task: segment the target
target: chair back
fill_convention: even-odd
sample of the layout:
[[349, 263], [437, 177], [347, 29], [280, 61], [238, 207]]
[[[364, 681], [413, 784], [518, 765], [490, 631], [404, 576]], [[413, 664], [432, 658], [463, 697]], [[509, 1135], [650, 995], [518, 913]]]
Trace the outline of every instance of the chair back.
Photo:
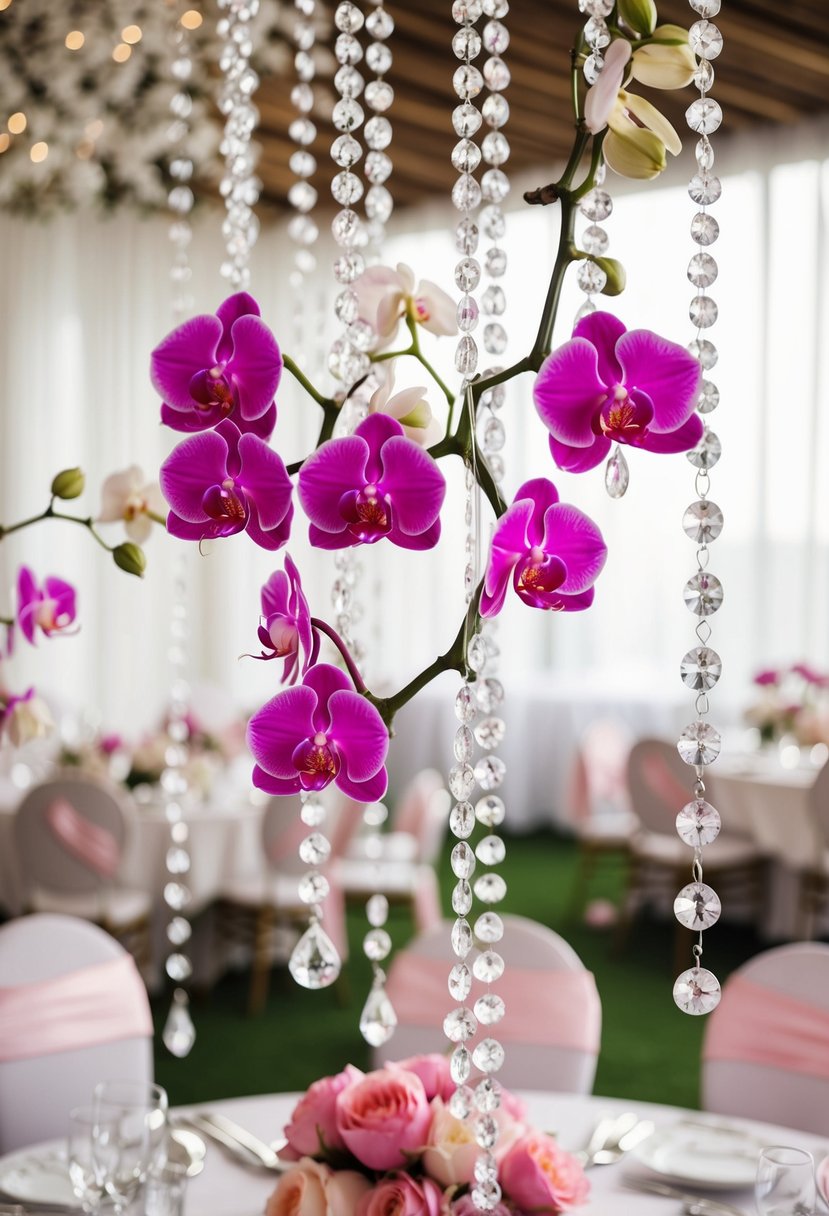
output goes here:
[[406, 833], [414, 838], [417, 843], [416, 861], [433, 865], [439, 854], [447, 825], [451, 803], [442, 775], [435, 769], [427, 768], [419, 772], [404, 790], [394, 809], [391, 825], [393, 831]]
[[631, 746], [630, 736], [624, 726], [611, 718], [599, 718], [590, 723], [583, 733], [568, 778], [567, 801], [568, 821], [574, 826], [582, 826], [594, 817], [603, 818], [629, 810], [626, 780], [626, 768]]
[[27, 887], [63, 894], [82, 894], [96, 891], [115, 876], [127, 837], [129, 813], [124, 799], [107, 782], [82, 774], [62, 774], [29, 790], [19, 805], [14, 822], [15, 847]]
[[[567, 942], [549, 928], [520, 916], [504, 915], [505, 935], [495, 948], [505, 961], [504, 973], [493, 989], [505, 1000], [506, 1014], [496, 1027], [496, 1036], [506, 1048], [506, 1060], [497, 1077], [510, 1088], [588, 1093], [592, 1088], [600, 1042], [601, 1004], [593, 977]], [[449, 971], [456, 961], [450, 947], [451, 923], [444, 922], [417, 937], [397, 954], [390, 968], [386, 989], [398, 1016], [398, 1027], [391, 1041], [373, 1052], [376, 1064], [427, 1052], [443, 1052], [446, 1042], [436, 1011], [446, 1008], [446, 984]], [[476, 979], [467, 1002], [471, 1006], [487, 987]]]
[[812, 816], [820, 831], [825, 847], [829, 849], [829, 761], [827, 761], [819, 771], [810, 792], [810, 804]]
[[89, 1102], [96, 1082], [106, 1079], [153, 1081], [152, 1022], [146, 991], [131, 957], [110, 935], [87, 921], [61, 915], [37, 914], [10, 921], [0, 929], [0, 1153], [67, 1134], [69, 1109]]
[[694, 770], [682, 761], [675, 744], [656, 738], [647, 738], [638, 741], [631, 749], [627, 764], [627, 785], [631, 808], [639, 818], [644, 829], [676, 838], [676, 817], [681, 808], [691, 799]]
[[721, 1114], [743, 1116], [829, 1136], [829, 944], [805, 942], [786, 945], [763, 952], [735, 972], [724, 985], [721, 1002], [708, 1018], [703, 1046], [702, 1108]]

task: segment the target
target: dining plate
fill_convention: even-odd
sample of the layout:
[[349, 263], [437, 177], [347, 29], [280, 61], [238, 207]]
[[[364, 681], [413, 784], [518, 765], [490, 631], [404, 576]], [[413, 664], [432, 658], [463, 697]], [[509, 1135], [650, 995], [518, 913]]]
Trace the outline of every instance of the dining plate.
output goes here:
[[765, 1144], [754, 1135], [738, 1127], [722, 1123], [710, 1124], [688, 1120], [660, 1128], [633, 1150], [632, 1154], [640, 1163], [666, 1180], [695, 1186], [737, 1190], [754, 1186], [758, 1157]]
[[39, 1203], [51, 1206], [64, 1206], [68, 1209], [78, 1207], [69, 1178], [65, 1154], [61, 1149], [45, 1147], [41, 1149], [26, 1149], [0, 1157], [0, 1193], [9, 1198], [25, 1203]]
[[816, 1166], [816, 1180], [819, 1192], [829, 1206], [829, 1156], [825, 1156]]

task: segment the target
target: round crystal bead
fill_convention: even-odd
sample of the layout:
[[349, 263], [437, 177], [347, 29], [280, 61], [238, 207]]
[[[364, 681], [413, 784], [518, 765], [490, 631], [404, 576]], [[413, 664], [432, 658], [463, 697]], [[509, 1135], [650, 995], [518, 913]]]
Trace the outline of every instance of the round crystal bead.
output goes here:
[[454, 846], [451, 855], [451, 864], [453, 872], [458, 878], [467, 879], [473, 872], [475, 868], [475, 856], [472, 849], [464, 840]]
[[450, 1112], [455, 1119], [464, 1120], [468, 1118], [472, 1112], [474, 1107], [474, 1094], [470, 1087], [461, 1084], [450, 1097], [448, 1105]]
[[[488, 1073], [496, 1072], [502, 1067], [505, 1057], [504, 1047], [496, 1040], [491, 1038], [487, 1038], [482, 1040], [475, 1046], [472, 1057], [474, 1064], [481, 1072]], [[494, 1120], [491, 1121], [495, 1126], [495, 1133], [492, 1143], [497, 1139], [498, 1130]], [[491, 1147], [491, 1144], [485, 1144], [481, 1147]]]
[[460, 331], [466, 333], [473, 331], [477, 326], [479, 318], [479, 310], [477, 302], [471, 295], [464, 295], [458, 302], [456, 314], [457, 318], [457, 324]]
[[499, 451], [503, 448], [506, 438], [505, 427], [498, 417], [488, 417], [482, 429], [482, 445], [487, 456]]
[[391, 937], [384, 928], [373, 928], [365, 935], [363, 943], [363, 950], [366, 957], [372, 961], [381, 961], [389, 955], [392, 945]]
[[482, 105], [482, 115], [487, 124], [494, 129], [499, 129], [508, 123], [510, 110], [509, 103], [502, 93], [493, 93], [488, 96]]
[[454, 0], [452, 7], [452, 16], [456, 23], [461, 24], [469, 23], [474, 24], [481, 16], [483, 12], [483, 5], [482, 0]]
[[505, 351], [508, 340], [506, 331], [501, 323], [491, 323], [485, 326], [483, 338], [485, 350], [490, 354], [499, 355]]
[[706, 414], [711, 412], [716, 408], [719, 403], [719, 391], [717, 387], [713, 382], [703, 379], [700, 390], [697, 406], [698, 411], [702, 414]]
[[719, 236], [719, 225], [715, 218], [705, 212], [699, 212], [692, 218], [690, 230], [692, 238], [696, 244], [706, 247], [715, 243]]
[[506, 770], [506, 766], [503, 760], [496, 756], [486, 756], [479, 759], [474, 769], [474, 775], [475, 779], [482, 789], [488, 792], [499, 788], [503, 781]]
[[455, 93], [464, 101], [475, 97], [481, 92], [484, 82], [481, 72], [471, 64], [465, 64], [455, 70], [452, 83]]
[[453, 926], [451, 934], [451, 943], [453, 951], [457, 957], [462, 960], [466, 958], [473, 946], [473, 941], [472, 930], [468, 922], [462, 918], [458, 918]]
[[394, 91], [391, 85], [385, 80], [375, 80], [369, 82], [365, 89], [365, 100], [367, 105], [377, 113], [383, 113], [391, 107], [394, 99]]
[[493, 1025], [502, 1019], [506, 1010], [505, 1004], [502, 998], [494, 993], [485, 993], [475, 1002], [474, 1011], [477, 1021], [483, 1025]]
[[473, 173], [481, 161], [481, 150], [473, 140], [464, 137], [454, 147], [451, 154], [451, 161], [453, 166], [459, 173], [466, 174]]
[[366, 18], [366, 29], [373, 38], [382, 40], [389, 38], [394, 29], [394, 21], [392, 16], [379, 4]]
[[465, 963], [457, 963], [451, 968], [448, 978], [448, 986], [449, 992], [453, 999], [461, 1003], [465, 1000], [471, 990], [472, 974]]
[[359, 31], [362, 27], [364, 19], [360, 9], [350, 0], [345, 0], [336, 7], [334, 17], [335, 25], [340, 32], [353, 33]]
[[719, 13], [721, 5], [721, 0], [689, 0], [690, 7], [704, 18], [709, 18], [715, 16]]
[[386, 922], [388, 916], [389, 906], [387, 897], [377, 892], [368, 899], [366, 907], [366, 913], [369, 924], [375, 927], [382, 927]]
[[718, 27], [705, 18], [691, 25], [688, 36], [690, 46], [693, 52], [703, 60], [713, 60], [721, 53], [723, 45], [723, 37]]
[[464, 1042], [475, 1035], [477, 1031], [477, 1021], [471, 1009], [461, 1006], [448, 1014], [445, 1018], [443, 1024], [444, 1035], [452, 1042]]
[[509, 141], [501, 131], [490, 131], [485, 136], [482, 142], [481, 149], [484, 159], [493, 166], [499, 166], [503, 164], [509, 159], [510, 151]]
[[336, 214], [331, 225], [334, 237], [338, 244], [347, 247], [357, 244], [360, 239], [363, 230], [362, 223], [356, 212], [350, 209], [344, 209]]
[[717, 463], [721, 455], [721, 444], [717, 436], [711, 431], [706, 431], [699, 445], [694, 449], [686, 454], [687, 459], [695, 467], [702, 469], [710, 469]]
[[503, 974], [505, 965], [502, 956], [493, 950], [486, 950], [479, 954], [473, 962], [473, 975], [482, 982], [489, 983], [496, 982]]
[[455, 837], [461, 839], [467, 839], [473, 832], [476, 820], [473, 807], [469, 802], [463, 801], [458, 803], [453, 807], [449, 817], [449, 824], [450, 830]]
[[607, 281], [606, 272], [592, 260], [584, 260], [579, 263], [577, 274], [577, 281], [580, 288], [586, 293], [590, 294], [602, 291]]
[[497, 913], [491, 912], [486, 912], [477, 918], [474, 928], [475, 936], [482, 942], [489, 944], [494, 944], [502, 939], [504, 931], [503, 921]]
[[486, 717], [477, 723], [474, 729], [474, 738], [480, 747], [488, 751], [497, 748], [505, 737], [506, 727], [503, 719], [496, 717]]
[[449, 770], [448, 781], [450, 791], [455, 798], [461, 802], [466, 800], [475, 788], [475, 772], [469, 763], [456, 764]]
[[503, 822], [505, 817], [505, 804], [499, 796], [492, 794], [488, 794], [477, 802], [475, 809], [476, 817], [481, 824], [489, 828], [499, 827]]
[[706, 646], [700, 646], [686, 653], [681, 662], [680, 669], [681, 677], [684, 684], [696, 691], [704, 692], [709, 690], [715, 686], [719, 679], [722, 671], [722, 663], [719, 655], [712, 649]]
[[367, 217], [371, 220], [385, 224], [390, 217], [393, 209], [393, 198], [387, 188], [381, 185], [372, 185], [366, 194], [365, 207]]
[[687, 124], [693, 131], [707, 135], [712, 133], [720, 127], [722, 120], [722, 111], [720, 106], [713, 98], [699, 98], [688, 107], [685, 115]]
[[720, 179], [716, 175], [698, 174], [693, 175], [689, 183], [688, 192], [692, 200], [699, 205], [706, 206], [714, 203], [721, 197], [722, 187]]
[[505, 18], [509, 11], [509, 4], [508, 0], [483, 0], [483, 13], [489, 17], [499, 19]]
[[474, 739], [471, 731], [468, 726], [462, 725], [456, 732], [453, 743], [453, 749], [456, 760], [460, 762], [465, 763], [469, 761], [473, 753], [474, 747]]
[[697, 339], [687, 345], [689, 352], [697, 358], [701, 366], [705, 370], [710, 370], [715, 366], [718, 360], [718, 353], [716, 347], [707, 339]]
[[331, 185], [331, 193], [335, 200], [342, 206], [349, 206], [359, 201], [363, 193], [363, 186], [361, 181], [356, 175], [349, 172], [344, 171], [334, 176]]
[[506, 225], [504, 213], [500, 207], [492, 205], [484, 208], [480, 215], [481, 225], [486, 236], [490, 239], [496, 241], [500, 239], [505, 235]]
[[334, 263], [334, 275], [338, 282], [345, 284], [354, 282], [363, 272], [365, 268], [365, 262], [363, 256], [359, 252], [350, 251], [337, 258]]
[[[495, 677], [488, 677], [477, 681], [474, 687], [475, 696], [478, 708], [485, 713], [490, 713], [504, 701], [504, 689], [500, 680]], [[494, 395], [498, 390], [497, 388], [492, 391]], [[494, 406], [495, 401], [493, 396], [492, 406]]]
[[464, 173], [457, 179], [452, 191], [452, 200], [455, 207], [461, 211], [473, 211], [479, 206], [481, 199], [481, 189], [479, 183], [469, 173]]
[[[473, 1126], [476, 1142], [482, 1149], [491, 1150], [497, 1142], [499, 1131], [498, 1122], [489, 1114], [484, 1114], [476, 1119]], [[473, 1062], [477, 1062], [473, 1051]]]
[[[477, 1085], [475, 1091], [475, 1104], [478, 1110], [484, 1113], [491, 1113], [500, 1107], [502, 1099], [502, 1088], [500, 1082], [493, 1077], [484, 1077]], [[474, 1169], [474, 1177], [479, 1181], [497, 1178], [497, 1162], [492, 1154], [484, 1153], [477, 1160]]]
[[358, 128], [364, 122], [364, 111], [358, 102], [352, 98], [343, 98], [335, 104], [332, 113], [332, 121], [335, 128], [340, 131], [346, 132]]
[[487, 274], [494, 279], [503, 276], [507, 267], [507, 255], [505, 251], [497, 247], [492, 247], [487, 250], [485, 262]]
[[458, 136], [464, 138], [472, 136], [480, 129], [482, 122], [481, 113], [473, 106], [471, 102], [467, 101], [453, 109], [452, 120], [453, 128]]
[[509, 193], [510, 187], [509, 178], [501, 169], [488, 169], [481, 178], [481, 189], [483, 198], [490, 203], [501, 203]]
[[369, 68], [378, 75], [382, 75], [390, 69], [393, 60], [392, 53], [389, 47], [379, 42], [374, 42], [367, 48], [366, 55], [366, 62]]
[[472, 907], [473, 897], [472, 889], [470, 885], [467, 881], [462, 879], [457, 883], [453, 889], [451, 898], [452, 908], [456, 916], [466, 916], [470, 911]]
[[455, 266], [455, 283], [463, 292], [473, 291], [480, 281], [481, 269], [479, 262], [472, 258], [465, 258]]
[[718, 273], [718, 267], [714, 258], [709, 253], [698, 253], [692, 257], [688, 265], [687, 276], [690, 282], [699, 287], [708, 287], [716, 280]]
[[326, 837], [320, 833], [314, 833], [310, 834], [302, 840], [299, 846], [299, 857], [306, 864], [316, 866], [325, 863], [330, 855], [331, 846]]
[[491, 20], [484, 26], [483, 37], [484, 46], [490, 54], [500, 55], [508, 48], [510, 40], [509, 32], [506, 26], [499, 20]]
[[610, 32], [604, 19], [601, 16], [595, 15], [589, 18], [584, 27], [584, 39], [595, 49], [607, 47], [610, 43], [611, 39]]
[[599, 49], [589, 54], [585, 60], [583, 68], [583, 72], [588, 85], [592, 85], [598, 82], [604, 67], [604, 59]]
[[682, 525], [685, 532], [691, 539], [701, 544], [707, 544], [718, 538], [722, 531], [724, 520], [722, 512], [718, 505], [710, 500], [698, 500], [690, 505], [683, 514]]
[[500, 92], [508, 87], [511, 79], [511, 74], [506, 62], [497, 55], [493, 55], [484, 63], [483, 75], [489, 89], [495, 92]]
[[708, 328], [715, 324], [718, 316], [718, 307], [711, 297], [703, 295], [699, 295], [693, 298], [689, 306], [689, 316], [691, 321], [697, 328], [702, 329]]
[[673, 997], [676, 1004], [683, 1012], [693, 1015], [709, 1014], [719, 1003], [721, 995], [720, 984], [712, 972], [700, 967], [695, 967], [682, 973], [676, 980], [673, 991]]
[[598, 225], [592, 224], [586, 228], [581, 237], [581, 245], [585, 252], [596, 255], [600, 255], [605, 254], [609, 246], [609, 238], [607, 232]]
[[715, 891], [709, 885], [699, 882], [694, 882], [683, 887], [677, 895], [674, 902], [674, 913], [677, 920], [685, 927], [695, 931], [707, 929], [719, 919], [721, 912], [721, 902]]
[[502, 876], [491, 872], [478, 877], [474, 885], [474, 895], [482, 902], [488, 904], [494, 904], [502, 901], [506, 895], [507, 885]]
[[478, 842], [475, 850], [477, 858], [484, 864], [488, 866], [498, 865], [505, 859], [506, 849], [504, 842], [500, 837], [493, 835], [487, 835]]
[[366, 178], [373, 184], [381, 184], [387, 180], [391, 173], [393, 168], [391, 159], [384, 153], [379, 151], [372, 151], [367, 154], [364, 169]]
[[474, 672], [481, 672], [486, 665], [488, 657], [486, 644], [481, 634], [475, 634], [470, 640], [467, 647], [467, 661], [469, 666]]
[[373, 115], [366, 124], [364, 134], [367, 146], [372, 150], [383, 151], [392, 141], [392, 126], [389, 120], [383, 116]]
[[454, 706], [455, 716], [460, 722], [467, 724], [473, 721], [477, 714], [477, 710], [474, 692], [472, 687], [468, 684], [463, 684], [456, 695]]
[[354, 65], [362, 60], [363, 52], [359, 40], [351, 35], [342, 33], [337, 36], [335, 44], [335, 56], [338, 63]]
[[477, 57], [481, 50], [482, 43], [480, 34], [471, 26], [464, 26], [455, 33], [452, 42], [452, 49], [457, 58], [463, 60], [471, 60]]
[[717, 810], [704, 800], [698, 799], [688, 803], [677, 813], [676, 824], [677, 833], [684, 842], [694, 848], [699, 848], [711, 843], [715, 840], [721, 829], [721, 819]]
[[585, 195], [579, 204], [580, 211], [586, 218], [592, 221], [603, 221], [611, 215], [613, 208], [612, 198], [605, 190], [593, 189]]
[[722, 584], [717, 577], [703, 570], [698, 572], [689, 579], [683, 591], [683, 597], [686, 607], [694, 614], [700, 617], [707, 617], [714, 614], [721, 606], [724, 595]]
[[317, 904], [322, 902], [326, 897], [329, 891], [329, 883], [325, 876], [315, 872], [311, 872], [302, 876], [299, 881], [298, 888], [299, 897], [302, 902], [308, 904]]
[[353, 66], [345, 65], [337, 71], [334, 81], [335, 87], [342, 98], [356, 98], [362, 93], [364, 85], [363, 76]]
[[708, 723], [700, 720], [690, 724], [684, 728], [677, 743], [677, 750], [685, 763], [694, 766], [700, 766], [709, 765], [717, 759], [721, 746], [721, 737], [718, 731]]

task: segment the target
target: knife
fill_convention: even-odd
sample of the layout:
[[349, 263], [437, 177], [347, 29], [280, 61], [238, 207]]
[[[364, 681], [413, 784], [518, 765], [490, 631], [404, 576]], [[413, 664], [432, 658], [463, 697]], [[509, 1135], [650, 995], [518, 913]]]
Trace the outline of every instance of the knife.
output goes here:
[[744, 1210], [707, 1196], [690, 1193], [657, 1180], [630, 1177], [622, 1181], [622, 1186], [628, 1190], [655, 1194], [675, 1199], [685, 1204], [696, 1206], [700, 1213], [704, 1212], [714, 1216], [746, 1216]]
[[177, 1118], [188, 1123], [226, 1148], [241, 1162], [249, 1166], [275, 1171], [284, 1170], [288, 1163], [281, 1161], [270, 1146], [244, 1128], [224, 1116], [206, 1112], [178, 1113]]

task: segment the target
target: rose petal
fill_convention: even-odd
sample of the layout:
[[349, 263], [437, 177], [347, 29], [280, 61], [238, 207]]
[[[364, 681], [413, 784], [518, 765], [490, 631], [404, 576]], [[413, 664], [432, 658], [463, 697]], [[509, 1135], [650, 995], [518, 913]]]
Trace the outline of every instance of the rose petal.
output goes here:
[[635, 387], [647, 393], [653, 405], [654, 416], [649, 430], [661, 433], [675, 430], [685, 422], [694, 410], [699, 389], [700, 369], [698, 362], [685, 348], [646, 330], [636, 330], [627, 332], [619, 341], [617, 350], [624, 374], [624, 382], [629, 390]]
[[598, 374], [605, 385], [609, 388], [623, 380], [616, 349], [618, 341], [626, 332], [626, 327], [615, 315], [602, 311], [597, 311], [581, 319], [574, 328], [573, 336], [587, 339], [597, 349], [598, 365]]
[[265, 323], [257, 316], [241, 316], [233, 325], [231, 333], [233, 345], [233, 354], [227, 369], [239, 393], [239, 412], [244, 420], [256, 419], [266, 412], [273, 401], [281, 376], [283, 363], [281, 353], [275, 338]]
[[369, 450], [366, 440], [356, 435], [326, 441], [307, 459], [300, 470], [298, 482], [298, 495], [304, 511], [314, 525], [326, 532], [339, 533], [343, 532], [344, 522], [339, 511], [339, 500], [347, 491], [362, 487], [366, 484], [365, 471]]
[[577, 337], [565, 343], [550, 355], [541, 366], [533, 388], [533, 396], [536, 408], [545, 426], [558, 441], [577, 447], [589, 447], [594, 441], [592, 419], [607, 395], [607, 389], [598, 372], [598, 353], [595, 346], [584, 338]]
[[294, 779], [297, 775], [291, 757], [299, 742], [314, 735], [313, 713], [316, 706], [316, 697], [314, 691], [301, 685], [277, 694], [252, 716], [248, 724], [246, 735], [247, 743], [254, 758], [265, 771], [274, 776], [285, 779]]
[[238, 479], [248, 496], [255, 505], [259, 523], [265, 531], [275, 528], [284, 518], [291, 503], [292, 485], [281, 457], [261, 439], [251, 433], [240, 436], [238, 447], [241, 467]]
[[585, 472], [597, 466], [609, 453], [611, 446], [611, 441], [604, 436], [594, 436], [592, 445], [588, 447], [573, 447], [559, 442], [551, 436], [549, 440], [550, 451], [557, 466], [562, 470], [575, 473]]
[[330, 733], [342, 753], [349, 778], [356, 781], [364, 781], [375, 775], [384, 763], [388, 752], [389, 742], [388, 730], [374, 705], [364, 697], [354, 691], [344, 690], [333, 692], [328, 702], [331, 723]]
[[227, 477], [228, 446], [223, 437], [215, 431], [198, 433], [181, 442], [162, 464], [159, 475], [162, 491], [173, 512], [184, 520], [193, 523], [204, 521], [207, 517], [202, 505], [203, 494], [209, 487], [221, 484]]
[[660, 453], [672, 453], [688, 451], [697, 446], [704, 433], [704, 423], [698, 414], [693, 414], [689, 419], [674, 431], [663, 434], [651, 430], [639, 446], [648, 451]]
[[[425, 451], [401, 434], [388, 439], [382, 446], [382, 475], [380, 482], [383, 491], [392, 499], [395, 527], [409, 536], [420, 535], [434, 524], [439, 515], [446, 493], [446, 482], [436, 463]], [[373, 415], [378, 419], [384, 415]]]
[[215, 366], [217, 361], [217, 347], [222, 334], [222, 324], [216, 315], [201, 315], [191, 319], [173, 331], [156, 347], [151, 356], [151, 380], [158, 393], [172, 409], [188, 411], [193, 408], [193, 399], [188, 388], [193, 375], [202, 370]]
[[581, 593], [594, 583], [605, 564], [607, 549], [599, 529], [592, 519], [572, 505], [557, 503], [547, 509], [544, 519], [544, 550], [560, 557], [566, 565], [567, 577], [557, 590], [564, 594]]

